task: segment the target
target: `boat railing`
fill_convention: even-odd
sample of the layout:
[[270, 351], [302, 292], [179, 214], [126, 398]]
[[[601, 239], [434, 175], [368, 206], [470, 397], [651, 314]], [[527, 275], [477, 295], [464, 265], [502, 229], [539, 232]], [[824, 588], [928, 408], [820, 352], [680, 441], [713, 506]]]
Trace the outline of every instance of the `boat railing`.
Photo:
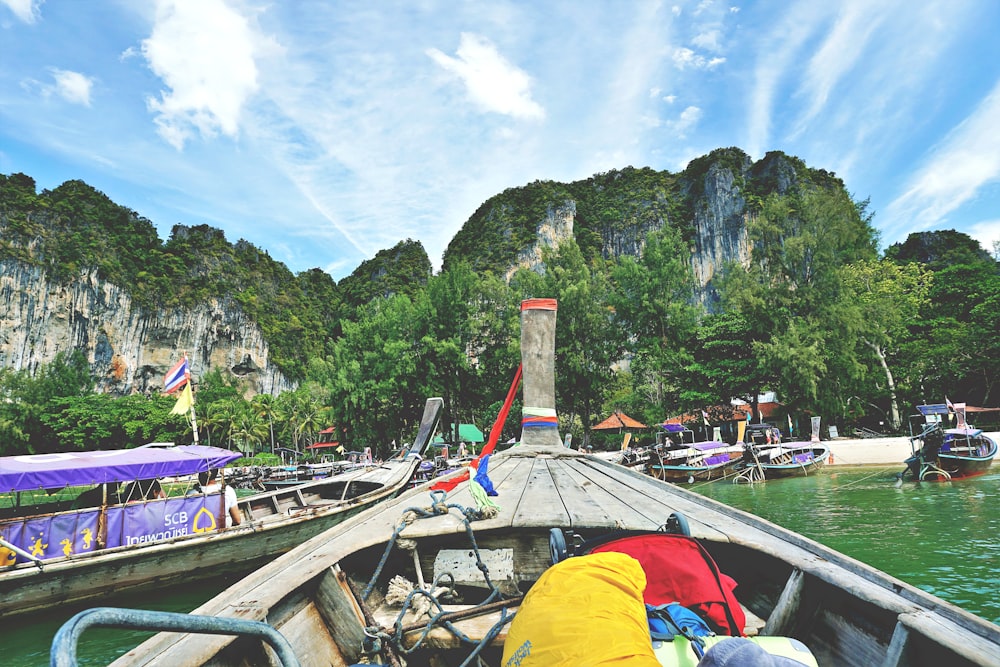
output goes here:
[[50, 655], [50, 667], [77, 667], [79, 663], [76, 656], [79, 639], [84, 631], [93, 627], [201, 634], [246, 636], [259, 638], [270, 646], [283, 667], [299, 667], [299, 663], [288, 640], [276, 629], [265, 623], [245, 619], [109, 607], [98, 607], [79, 612], [60, 627], [53, 640]]

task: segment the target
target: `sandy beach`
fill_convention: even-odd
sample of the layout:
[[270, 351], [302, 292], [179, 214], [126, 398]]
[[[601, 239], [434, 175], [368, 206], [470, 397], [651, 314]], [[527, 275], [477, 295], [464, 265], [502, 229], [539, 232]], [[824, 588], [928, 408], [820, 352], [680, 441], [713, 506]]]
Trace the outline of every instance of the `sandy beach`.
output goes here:
[[[862, 439], [844, 439], [824, 440], [823, 444], [829, 445], [832, 455], [830, 465], [883, 465], [898, 464], [902, 470], [904, 460], [911, 455], [911, 448], [909, 438], [905, 436], [894, 437]], [[1000, 436], [1000, 432], [991, 432], [985, 434], [996, 442]]]

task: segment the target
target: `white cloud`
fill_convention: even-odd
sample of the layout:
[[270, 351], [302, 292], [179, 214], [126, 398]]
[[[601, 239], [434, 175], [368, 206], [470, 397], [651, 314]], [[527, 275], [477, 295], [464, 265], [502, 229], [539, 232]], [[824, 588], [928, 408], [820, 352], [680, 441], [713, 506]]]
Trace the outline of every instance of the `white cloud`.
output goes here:
[[672, 129], [676, 134], [677, 138], [684, 139], [687, 135], [698, 123], [704, 115], [703, 110], [695, 106], [689, 106], [681, 112], [678, 120], [667, 122], [666, 125]]
[[782, 15], [783, 20], [774, 24], [772, 32], [766, 33], [756, 48], [757, 58], [754, 73], [750, 104], [748, 106], [748, 130], [747, 153], [755, 158], [762, 157], [764, 153], [772, 148], [771, 121], [783, 79], [797, 69], [797, 62], [800, 57], [799, 51], [815, 31], [819, 30], [826, 17], [828, 10], [818, 3], [806, 3], [795, 6]]
[[90, 97], [93, 84], [93, 79], [77, 72], [58, 69], [52, 69], [55, 85], [53, 91], [68, 101], [90, 107]]
[[148, 107], [154, 114], [160, 135], [179, 151], [196, 130], [203, 137], [213, 137], [218, 132], [231, 137], [238, 136], [242, 107], [258, 89], [256, 57], [261, 50], [269, 46], [268, 41], [256, 33], [248, 20], [221, 0], [159, 0], [152, 35], [142, 42], [142, 52], [152, 71], [164, 81], [169, 90], [161, 91], [159, 98], [147, 98]]
[[711, 29], [697, 35], [690, 41], [697, 47], [717, 52], [721, 50], [721, 42], [722, 34], [719, 29]]
[[861, 59], [867, 45], [875, 36], [880, 25], [888, 18], [898, 16], [896, 11], [884, 4], [875, 5], [865, 2], [847, 4], [839, 9], [832, 29], [826, 34], [822, 44], [810, 60], [807, 69], [801, 92], [808, 100], [803, 114], [789, 138], [793, 139], [801, 133], [807, 131], [810, 123], [826, 105], [834, 88], [843, 81]]
[[[994, 254], [994, 246], [1000, 243], [1000, 219], [995, 219], [972, 224], [967, 233], [981, 244], [985, 250], [991, 254]], [[995, 259], [1000, 260], [1000, 256], [995, 255]]]
[[927, 163], [915, 173], [906, 186], [904, 193], [891, 202], [887, 209], [888, 225], [898, 229], [905, 228], [923, 230], [947, 224], [946, 216], [971, 200], [983, 187], [1000, 181], [1000, 128], [996, 120], [1000, 115], [1000, 80], [991, 91], [979, 104], [972, 114], [956, 127], [932, 153]]
[[723, 57], [717, 57], [709, 59], [685, 47], [674, 49], [673, 56], [673, 60], [676, 67], [681, 70], [689, 68], [709, 70], [713, 69], [722, 64], [727, 60]]
[[485, 111], [509, 115], [516, 118], [541, 119], [546, 115], [544, 109], [531, 98], [531, 78], [522, 70], [505, 59], [488, 39], [476, 34], [462, 33], [459, 47], [456, 52], [457, 58], [451, 57], [434, 48], [427, 49], [426, 53], [444, 69], [458, 76], [463, 82], [472, 101]]
[[6, 5], [19, 19], [26, 23], [31, 24], [35, 23], [40, 16], [40, 8], [43, 0], [0, 0], [0, 4]]

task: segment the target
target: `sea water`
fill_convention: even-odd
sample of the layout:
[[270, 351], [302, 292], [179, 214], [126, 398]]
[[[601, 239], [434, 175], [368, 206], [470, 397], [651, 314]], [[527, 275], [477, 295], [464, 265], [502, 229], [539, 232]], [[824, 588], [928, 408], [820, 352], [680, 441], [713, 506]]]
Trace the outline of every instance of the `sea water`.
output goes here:
[[[235, 574], [194, 582], [189, 585], [174, 586], [168, 591], [140, 593], [107, 597], [98, 603], [82, 607], [58, 607], [44, 613], [25, 618], [0, 619], [0, 665], [7, 667], [44, 667], [50, 665], [50, 651], [53, 638], [60, 627], [76, 613], [88, 607], [118, 607], [177, 612], [190, 612], [235, 582]], [[154, 634], [153, 633], [122, 629], [92, 628], [82, 634], [78, 644], [77, 657], [80, 667], [103, 667]]]
[[898, 483], [895, 475], [903, 466], [890, 467], [830, 467], [809, 477], [772, 480], [751, 485], [723, 481], [684, 485], [691, 490], [759, 516], [859, 560], [986, 619], [1000, 625], [1000, 493], [1000, 466], [994, 466], [987, 475], [951, 482]]

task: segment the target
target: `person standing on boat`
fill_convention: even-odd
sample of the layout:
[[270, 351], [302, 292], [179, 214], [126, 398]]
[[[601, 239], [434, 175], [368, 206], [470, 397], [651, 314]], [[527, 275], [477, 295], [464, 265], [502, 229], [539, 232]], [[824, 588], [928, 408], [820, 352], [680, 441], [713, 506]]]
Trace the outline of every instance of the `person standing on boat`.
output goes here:
[[206, 494], [217, 492], [222, 492], [225, 499], [226, 527], [228, 528], [242, 523], [242, 514], [239, 509], [236, 493], [233, 487], [229, 485], [222, 486], [218, 480], [219, 468], [212, 468], [210, 471], [199, 473], [199, 485], [201, 492]]

